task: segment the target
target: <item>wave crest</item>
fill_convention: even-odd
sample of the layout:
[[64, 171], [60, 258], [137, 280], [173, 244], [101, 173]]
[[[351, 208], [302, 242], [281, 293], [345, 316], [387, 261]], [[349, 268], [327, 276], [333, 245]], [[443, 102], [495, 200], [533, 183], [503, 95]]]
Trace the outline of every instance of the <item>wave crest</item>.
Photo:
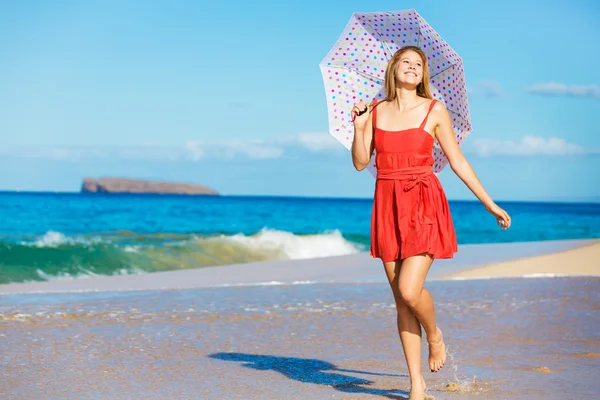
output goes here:
[[54, 231], [49, 231], [39, 237], [24, 241], [0, 241], [0, 259], [4, 260], [0, 273], [0, 283], [86, 278], [101, 275], [113, 275], [132, 274], [271, 260], [302, 259], [350, 254], [365, 250], [365, 239], [356, 242], [356, 236], [349, 240], [338, 230], [312, 234], [301, 234], [264, 228], [255, 234], [209, 235], [157, 233], [144, 235], [127, 232], [104, 234], [70, 236]]

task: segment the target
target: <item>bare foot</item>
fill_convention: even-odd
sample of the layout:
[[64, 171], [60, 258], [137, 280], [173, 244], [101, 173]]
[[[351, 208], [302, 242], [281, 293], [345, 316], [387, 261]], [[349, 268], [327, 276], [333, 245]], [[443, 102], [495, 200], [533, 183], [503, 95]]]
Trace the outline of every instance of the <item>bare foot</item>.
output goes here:
[[411, 392], [409, 399], [410, 400], [436, 400], [435, 397], [424, 393], [414, 394]]
[[435, 400], [435, 397], [424, 393], [425, 392], [414, 392], [412, 390], [409, 396], [409, 400]]
[[446, 353], [445, 344], [443, 340], [442, 331], [438, 328], [436, 328], [439, 336], [430, 338], [433, 340], [428, 339], [429, 349], [429, 365], [431, 372], [436, 372], [440, 370], [445, 363], [446, 359]]
[[411, 385], [410, 395], [409, 396], [409, 400], [424, 400], [427, 398], [425, 392], [427, 388], [424, 380], [421, 376], [420, 383]]

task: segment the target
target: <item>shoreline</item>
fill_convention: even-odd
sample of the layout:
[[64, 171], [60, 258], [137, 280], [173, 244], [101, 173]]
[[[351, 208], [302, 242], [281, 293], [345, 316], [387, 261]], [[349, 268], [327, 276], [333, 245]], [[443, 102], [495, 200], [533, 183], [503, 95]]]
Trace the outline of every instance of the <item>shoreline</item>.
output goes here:
[[455, 280], [478, 279], [510, 278], [519, 277], [531, 278], [540, 277], [600, 276], [600, 240], [590, 244], [570, 249], [497, 263], [492, 263], [466, 271], [449, 275], [445, 279]]
[[[292, 285], [318, 283], [387, 283], [380, 260], [372, 258], [367, 252], [347, 255], [305, 259], [268, 261], [130, 275], [106, 276], [24, 283], [12, 283], [0, 285], [0, 295], [45, 293], [140, 291], [247, 286]], [[530, 242], [519, 242], [484, 244], [466, 244], [461, 246], [453, 259], [435, 261], [426, 281], [441, 281], [492, 278], [534, 277], [571, 275], [600, 276], [600, 264], [596, 261], [600, 255], [600, 239], [579, 239]], [[565, 269], [564, 253], [577, 260], [577, 268]], [[558, 258], [560, 262], [553, 262]]]

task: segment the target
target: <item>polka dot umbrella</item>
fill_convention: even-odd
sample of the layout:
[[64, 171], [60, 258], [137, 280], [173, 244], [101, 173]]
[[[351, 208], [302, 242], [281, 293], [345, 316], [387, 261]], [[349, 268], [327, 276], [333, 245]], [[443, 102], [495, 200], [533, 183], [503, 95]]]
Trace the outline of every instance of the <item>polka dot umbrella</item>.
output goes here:
[[[395, 52], [403, 46], [412, 45], [420, 47], [427, 55], [431, 81], [431, 91], [434, 98], [442, 102], [450, 113], [456, 138], [459, 145], [464, 141], [471, 131], [471, 125], [462, 59], [456, 53], [431, 27], [414, 9], [397, 11], [366, 13], [354, 13], [340, 37], [324, 59], [319, 64], [325, 85], [329, 120], [329, 132], [347, 148], [351, 149], [353, 137], [353, 124], [351, 120], [351, 110], [354, 103], [361, 99], [366, 102], [385, 98], [384, 80], [387, 63]], [[433, 150], [434, 163], [433, 170], [438, 174], [448, 163], [436, 139]], [[369, 163], [368, 168], [372, 174], [376, 174], [373, 157]]]

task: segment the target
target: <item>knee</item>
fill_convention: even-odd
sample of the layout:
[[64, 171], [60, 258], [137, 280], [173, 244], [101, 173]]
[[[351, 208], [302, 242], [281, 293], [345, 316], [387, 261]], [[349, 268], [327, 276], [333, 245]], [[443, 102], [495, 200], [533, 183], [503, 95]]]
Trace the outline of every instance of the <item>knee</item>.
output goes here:
[[412, 309], [416, 308], [417, 307], [420, 300], [421, 295], [421, 291], [410, 288], [401, 288], [400, 295], [401, 293], [401, 298], [405, 305]]
[[396, 311], [397, 309], [398, 313], [400, 313], [408, 311], [408, 312], [412, 312], [405, 302], [401, 295], [399, 293], [398, 296], [395, 296]]

